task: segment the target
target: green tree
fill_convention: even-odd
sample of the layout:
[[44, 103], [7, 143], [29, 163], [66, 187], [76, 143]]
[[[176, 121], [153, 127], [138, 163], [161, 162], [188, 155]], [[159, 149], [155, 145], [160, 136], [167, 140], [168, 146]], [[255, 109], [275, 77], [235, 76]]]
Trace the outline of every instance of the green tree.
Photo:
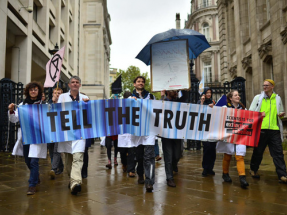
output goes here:
[[[128, 91], [133, 92], [134, 88], [133, 83], [134, 79], [138, 76], [143, 76], [146, 80], [145, 85], [145, 89], [150, 92], [151, 92], [151, 81], [149, 77], [147, 72], [143, 73], [141, 73], [139, 68], [135, 66], [129, 66], [127, 70], [122, 70], [120, 69], [117, 73], [117, 78], [120, 74], [122, 77], [122, 86], [123, 92], [119, 95], [122, 96], [125, 91]], [[153, 93], [153, 95], [157, 98], [155, 99], [160, 99], [160, 92], [156, 92], [158, 93]]]

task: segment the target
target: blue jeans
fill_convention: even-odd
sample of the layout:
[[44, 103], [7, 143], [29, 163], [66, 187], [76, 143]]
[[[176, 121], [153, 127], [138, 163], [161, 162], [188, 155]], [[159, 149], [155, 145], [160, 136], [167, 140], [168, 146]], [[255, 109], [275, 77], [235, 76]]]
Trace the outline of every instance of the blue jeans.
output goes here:
[[30, 158], [28, 157], [29, 153], [30, 145], [23, 145], [24, 154], [25, 162], [30, 171], [30, 177], [28, 183], [29, 181], [29, 187], [34, 187], [38, 184], [39, 174], [39, 158]]
[[158, 139], [157, 140], [156, 138], [154, 147], [155, 151], [155, 155], [156, 157], [159, 156], [159, 152]]

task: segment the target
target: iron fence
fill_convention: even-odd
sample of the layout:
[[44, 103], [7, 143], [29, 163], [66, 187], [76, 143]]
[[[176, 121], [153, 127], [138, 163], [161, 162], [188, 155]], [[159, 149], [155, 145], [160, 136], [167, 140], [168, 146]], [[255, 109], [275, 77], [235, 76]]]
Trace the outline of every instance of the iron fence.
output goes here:
[[17, 139], [17, 131], [19, 127], [19, 123], [9, 123], [8, 116], [8, 105], [11, 103], [20, 104], [23, 100], [23, 84], [19, 82], [20, 83], [16, 83], [10, 80], [10, 79], [5, 78], [0, 80], [0, 96], [1, 100], [0, 109], [0, 118], [1, 116], [0, 125], [0, 151], [12, 151], [12, 150]]

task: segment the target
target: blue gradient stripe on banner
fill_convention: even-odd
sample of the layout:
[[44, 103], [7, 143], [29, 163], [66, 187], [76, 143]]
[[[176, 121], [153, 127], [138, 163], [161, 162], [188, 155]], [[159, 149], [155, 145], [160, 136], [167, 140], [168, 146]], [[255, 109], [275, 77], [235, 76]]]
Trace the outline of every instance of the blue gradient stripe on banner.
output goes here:
[[[19, 115], [23, 141], [24, 144], [35, 144], [44, 143], [61, 142], [98, 137], [109, 136], [128, 133], [137, 136], [149, 136], [156, 135], [167, 138], [181, 139], [206, 140], [234, 140], [244, 145], [254, 145], [252, 141], [257, 140], [254, 129], [260, 129], [262, 120], [261, 114], [244, 110], [237, 110], [238, 114], [243, 117], [237, 119], [233, 119], [234, 109], [217, 107], [210, 108], [206, 105], [202, 105], [163, 101], [135, 99], [113, 99], [111, 100], [92, 100], [87, 102], [79, 101], [53, 104], [31, 105], [23, 105], [19, 106]], [[237, 123], [243, 127], [229, 128], [227, 127]], [[125, 113], [129, 110], [129, 118]], [[252, 116], [248, 119], [244, 116]], [[243, 134], [246, 129], [246, 135]], [[256, 128], [253, 128], [253, 123]]]

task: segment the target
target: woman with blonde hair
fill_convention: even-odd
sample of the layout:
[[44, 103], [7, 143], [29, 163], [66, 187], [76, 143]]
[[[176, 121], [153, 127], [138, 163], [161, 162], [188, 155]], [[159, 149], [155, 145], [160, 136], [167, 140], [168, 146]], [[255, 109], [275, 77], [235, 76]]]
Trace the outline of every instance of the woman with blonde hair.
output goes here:
[[[246, 153], [246, 146], [244, 145], [240, 145], [219, 141], [216, 148], [218, 153], [224, 153], [223, 164], [222, 163], [223, 169], [223, 173], [222, 177], [225, 183], [226, 182], [232, 182], [232, 180], [229, 175], [229, 168], [232, 155], [235, 155], [236, 160], [237, 164], [237, 169], [239, 176], [240, 183], [242, 188], [246, 189], [249, 185], [247, 181], [246, 180], [245, 170], [244, 157]], [[227, 105], [222, 107], [239, 109], [244, 110], [246, 109], [244, 105], [240, 102], [240, 98], [239, 94], [237, 90], [230, 90], [232, 91], [227, 94]]]

